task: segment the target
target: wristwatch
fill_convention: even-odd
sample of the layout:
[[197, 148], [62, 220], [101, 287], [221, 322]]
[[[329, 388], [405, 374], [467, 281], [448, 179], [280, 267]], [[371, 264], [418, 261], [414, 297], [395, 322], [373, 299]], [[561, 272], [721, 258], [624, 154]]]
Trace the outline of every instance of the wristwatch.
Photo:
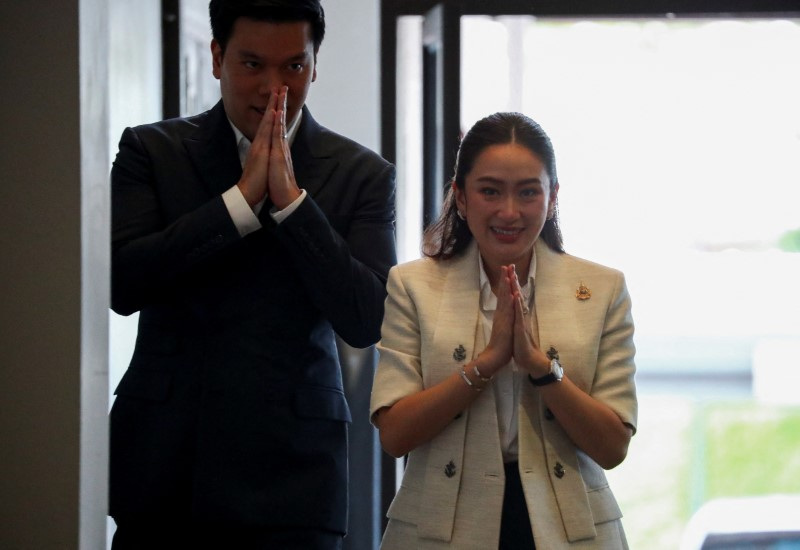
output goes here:
[[533, 378], [529, 373], [528, 377], [531, 383], [535, 386], [544, 386], [556, 382], [560, 382], [563, 377], [563, 369], [557, 358], [552, 358], [550, 364], [550, 371], [547, 375], [537, 378]]

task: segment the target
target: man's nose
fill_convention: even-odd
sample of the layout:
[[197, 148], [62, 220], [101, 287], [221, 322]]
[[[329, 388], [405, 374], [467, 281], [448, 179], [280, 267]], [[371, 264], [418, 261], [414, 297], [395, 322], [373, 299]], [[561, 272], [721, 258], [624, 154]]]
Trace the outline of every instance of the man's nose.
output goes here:
[[267, 70], [263, 72], [259, 87], [259, 94], [266, 96], [269, 96], [272, 91], [280, 89], [285, 84], [280, 74], [274, 70]]

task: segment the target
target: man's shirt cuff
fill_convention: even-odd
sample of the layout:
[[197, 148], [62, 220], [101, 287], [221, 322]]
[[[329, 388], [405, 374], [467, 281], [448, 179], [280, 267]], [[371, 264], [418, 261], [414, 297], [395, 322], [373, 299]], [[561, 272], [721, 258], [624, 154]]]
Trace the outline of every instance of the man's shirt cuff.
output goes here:
[[262, 227], [260, 221], [243, 196], [238, 186], [235, 185], [222, 194], [222, 198], [227, 209], [239, 233], [242, 237], [259, 229]]
[[278, 225], [287, 218], [298, 208], [305, 198], [307, 194], [305, 189], [301, 189], [301, 193], [299, 197], [282, 210], [278, 211], [274, 206], [270, 209], [269, 214]]

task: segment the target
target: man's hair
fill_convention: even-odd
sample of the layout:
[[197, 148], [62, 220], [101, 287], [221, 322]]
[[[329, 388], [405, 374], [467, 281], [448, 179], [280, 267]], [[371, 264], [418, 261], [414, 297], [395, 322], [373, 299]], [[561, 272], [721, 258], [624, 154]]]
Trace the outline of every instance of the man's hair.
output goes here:
[[211, 0], [209, 4], [209, 12], [212, 35], [224, 52], [232, 33], [235, 21], [241, 17], [262, 21], [277, 22], [296, 22], [305, 21], [309, 22], [314, 46], [314, 52], [318, 51], [324, 37], [325, 29], [324, 11], [319, 0]]

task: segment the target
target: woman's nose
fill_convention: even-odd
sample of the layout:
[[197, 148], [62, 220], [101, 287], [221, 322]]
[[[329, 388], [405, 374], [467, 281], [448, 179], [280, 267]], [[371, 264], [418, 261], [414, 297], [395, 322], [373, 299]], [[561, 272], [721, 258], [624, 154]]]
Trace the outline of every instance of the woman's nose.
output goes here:
[[519, 209], [516, 201], [513, 196], [509, 195], [509, 196], [503, 198], [498, 213], [501, 218], [506, 219], [514, 219], [517, 217]]

